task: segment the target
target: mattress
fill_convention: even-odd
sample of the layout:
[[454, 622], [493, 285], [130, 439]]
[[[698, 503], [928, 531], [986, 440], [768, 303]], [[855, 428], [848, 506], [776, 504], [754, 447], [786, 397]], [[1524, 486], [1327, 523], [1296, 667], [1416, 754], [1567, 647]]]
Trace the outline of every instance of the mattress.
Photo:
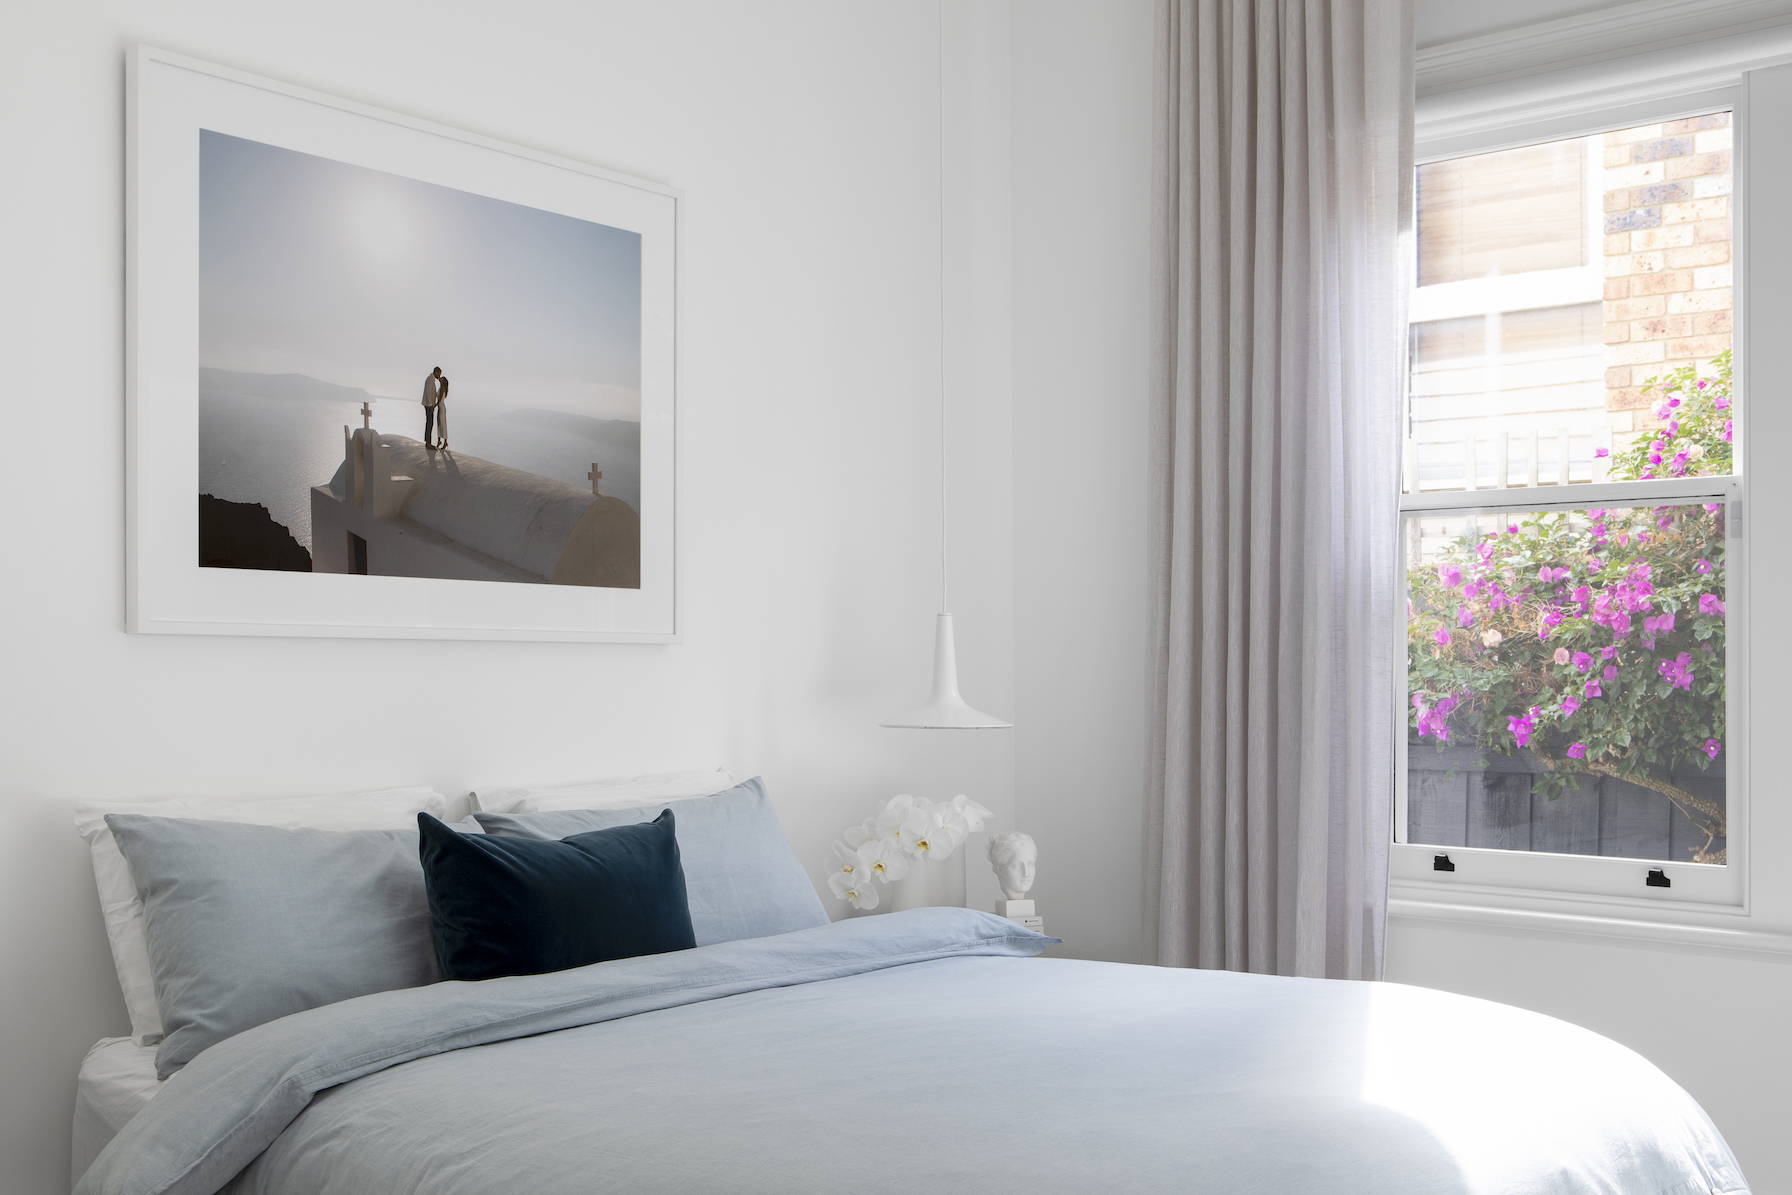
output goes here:
[[128, 1037], [112, 1037], [99, 1040], [88, 1052], [78, 1072], [72, 1127], [71, 1178], [77, 1181], [105, 1145], [155, 1095], [160, 1086], [155, 1069], [156, 1046], [139, 1046]]

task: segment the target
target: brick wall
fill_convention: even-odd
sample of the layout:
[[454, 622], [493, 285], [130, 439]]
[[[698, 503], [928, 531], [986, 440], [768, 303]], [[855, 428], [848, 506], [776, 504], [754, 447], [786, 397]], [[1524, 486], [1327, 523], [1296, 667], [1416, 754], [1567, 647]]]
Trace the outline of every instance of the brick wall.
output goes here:
[[1604, 221], [1606, 392], [1615, 446], [1622, 447], [1639, 432], [1653, 427], [1652, 402], [1640, 390], [1647, 380], [1685, 363], [1705, 363], [1732, 344], [1731, 178], [1732, 134], [1730, 113], [1721, 113], [1620, 130], [1601, 137], [1605, 168]]

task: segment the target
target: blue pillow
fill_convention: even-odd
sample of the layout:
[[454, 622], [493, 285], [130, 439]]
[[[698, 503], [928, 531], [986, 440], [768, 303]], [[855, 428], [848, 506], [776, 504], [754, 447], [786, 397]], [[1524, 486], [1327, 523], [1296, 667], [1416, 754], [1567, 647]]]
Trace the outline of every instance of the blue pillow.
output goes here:
[[695, 946], [673, 814], [667, 809], [652, 821], [577, 834], [559, 841], [462, 835], [427, 813], [419, 813], [419, 848], [437, 961], [446, 979], [473, 980], [562, 970], [615, 959], [687, 949]]
[[415, 832], [408, 830], [330, 831], [117, 813], [105, 817], [144, 903], [146, 935], [164, 1033], [156, 1054], [157, 1077], [166, 1079], [209, 1046], [257, 1025], [302, 1010], [379, 991], [435, 983], [440, 977], [428, 942], [429, 918]]
[[[719, 794], [676, 801], [678, 841], [687, 881], [690, 914], [697, 945], [785, 933], [826, 924], [830, 921], [810, 879], [794, 855], [780, 827], [761, 779], [755, 778]], [[547, 839], [647, 820], [666, 805], [662, 803], [619, 810], [585, 810], [503, 814], [479, 812], [473, 816], [489, 835]]]

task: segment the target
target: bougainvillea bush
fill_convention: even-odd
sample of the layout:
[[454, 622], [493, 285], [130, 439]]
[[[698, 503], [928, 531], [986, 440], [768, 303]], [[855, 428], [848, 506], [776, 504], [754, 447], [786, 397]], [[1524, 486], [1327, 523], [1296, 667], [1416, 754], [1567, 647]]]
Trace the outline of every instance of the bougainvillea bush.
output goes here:
[[[1421, 742], [1469, 744], [1489, 753], [1530, 756], [1540, 768], [1535, 791], [1560, 798], [1584, 775], [1621, 779], [1661, 794], [1706, 837], [1694, 861], [1723, 862], [1724, 806], [1673, 783], [1672, 776], [1719, 759], [1725, 743], [1725, 606], [1724, 511], [1718, 504], [1687, 503], [1518, 514], [1481, 527], [1409, 571], [1408, 649], [1411, 734]], [[1721, 474], [1730, 470], [1730, 358], [1726, 352], [1704, 373], [1685, 367], [1653, 381], [1655, 433], [1612, 458], [1612, 480]]]

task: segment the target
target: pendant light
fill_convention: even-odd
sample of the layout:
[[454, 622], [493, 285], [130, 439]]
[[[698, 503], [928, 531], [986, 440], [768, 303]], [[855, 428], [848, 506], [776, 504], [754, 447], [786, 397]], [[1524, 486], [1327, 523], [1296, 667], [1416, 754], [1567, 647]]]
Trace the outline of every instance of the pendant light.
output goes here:
[[939, 5], [939, 336], [940, 520], [940, 612], [936, 615], [931, 696], [924, 705], [880, 724], [894, 728], [957, 730], [1007, 729], [1013, 724], [971, 707], [959, 693], [953, 616], [948, 612], [948, 558], [946, 334], [945, 231], [945, 4]]

